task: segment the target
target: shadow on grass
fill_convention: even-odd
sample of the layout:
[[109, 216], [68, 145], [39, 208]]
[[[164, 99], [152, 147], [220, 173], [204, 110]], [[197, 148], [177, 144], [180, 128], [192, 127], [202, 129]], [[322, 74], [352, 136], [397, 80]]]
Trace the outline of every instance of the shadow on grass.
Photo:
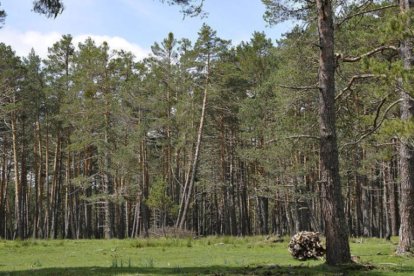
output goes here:
[[155, 267], [151, 268], [141, 267], [117, 268], [93, 267], [48, 268], [40, 268], [31, 270], [19, 271], [1, 271], [0, 275], [115, 275], [119, 274], [146, 275], [388, 275], [396, 273], [400, 275], [404, 274], [409, 275], [414, 275], [414, 267], [409, 267], [387, 268], [383, 267], [375, 268], [364, 266], [352, 266], [332, 267], [325, 264], [310, 267], [305, 264], [297, 266], [288, 266], [268, 265], [253, 267], [237, 267], [221, 266], [199, 267]]

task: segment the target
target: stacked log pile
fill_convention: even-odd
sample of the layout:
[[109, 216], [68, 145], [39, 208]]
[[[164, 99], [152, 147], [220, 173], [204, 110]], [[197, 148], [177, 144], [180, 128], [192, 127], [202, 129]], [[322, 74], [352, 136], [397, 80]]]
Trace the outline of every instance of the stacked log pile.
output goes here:
[[317, 259], [324, 256], [325, 250], [321, 243], [319, 237], [319, 233], [315, 232], [310, 232], [304, 231], [296, 234], [291, 238], [288, 249], [293, 257], [300, 260]]

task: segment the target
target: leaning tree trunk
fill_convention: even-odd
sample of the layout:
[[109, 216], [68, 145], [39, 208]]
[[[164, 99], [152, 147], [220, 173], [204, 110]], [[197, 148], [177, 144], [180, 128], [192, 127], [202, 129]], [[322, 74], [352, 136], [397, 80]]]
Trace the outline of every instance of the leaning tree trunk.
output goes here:
[[189, 207], [196, 175], [197, 170], [198, 166], [200, 152], [201, 148], [201, 144], [205, 120], [205, 116], [207, 100], [207, 96], [208, 88], [207, 90], [208, 81], [206, 81], [206, 87], [204, 91], [202, 108], [202, 112], [200, 117], [200, 121], [195, 148], [190, 174], [187, 178], [184, 188], [183, 195], [182, 199], [183, 201], [180, 207], [179, 217], [178, 217], [176, 226], [180, 228], [184, 228], [184, 225]]
[[[401, 214], [400, 239], [397, 251], [398, 254], [403, 254], [410, 251], [414, 238], [414, 147], [409, 143], [408, 138], [404, 135], [402, 136], [400, 146], [400, 162], [401, 196]], [[414, 102], [408, 91], [412, 83], [404, 83], [402, 77], [399, 81], [399, 88], [402, 100], [400, 105], [401, 113], [401, 120], [404, 122], [408, 122], [412, 120], [414, 113]], [[412, 48], [414, 43], [412, 38], [407, 37], [407, 38], [400, 42], [400, 53], [404, 68], [404, 71], [411, 71], [413, 66], [413, 53]], [[400, 5], [401, 13], [406, 14], [410, 11], [411, 7], [414, 3], [409, 0], [400, 0]], [[406, 23], [407, 28], [411, 25], [411, 21], [408, 16]]]
[[182, 200], [179, 209], [178, 217], [176, 223], [176, 227], [183, 228], [186, 220], [186, 217], [189, 207], [196, 175], [198, 167], [200, 153], [206, 114], [207, 103], [208, 95], [208, 86], [210, 81], [209, 77], [210, 71], [210, 56], [208, 53], [207, 62], [207, 73], [205, 83], [200, 121], [197, 136], [193, 158], [188, 175], [186, 179], [183, 191]]
[[333, 13], [331, 0], [317, 0], [319, 38], [320, 46], [319, 71], [319, 111], [320, 133], [320, 152], [322, 187], [323, 213], [325, 224], [326, 245], [327, 253], [326, 262], [331, 265], [337, 265], [351, 262], [347, 226], [344, 213], [339, 171], [338, 149], [337, 144], [335, 110], [335, 71], [334, 38]]

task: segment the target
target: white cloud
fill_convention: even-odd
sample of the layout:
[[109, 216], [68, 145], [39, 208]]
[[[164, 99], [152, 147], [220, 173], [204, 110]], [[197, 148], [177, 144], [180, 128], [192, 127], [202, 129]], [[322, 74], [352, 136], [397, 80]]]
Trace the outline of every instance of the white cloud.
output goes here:
[[149, 55], [150, 51], [143, 48], [136, 44], [129, 42], [125, 39], [121, 37], [115, 36], [110, 36], [94, 35], [84, 35], [74, 36], [73, 40], [76, 47], [79, 42], [84, 42], [89, 36], [95, 41], [97, 45], [99, 45], [106, 41], [112, 50], [123, 50], [131, 52], [135, 55], [137, 59], [141, 60]]
[[[47, 53], [48, 47], [50, 47], [56, 42], [60, 40], [63, 34], [56, 32], [43, 33], [34, 31], [29, 31], [23, 32], [15, 30], [6, 26], [6, 27], [0, 30], [0, 41], [11, 46], [18, 56], [27, 56], [31, 49], [33, 48], [38, 55], [43, 58], [47, 58]], [[140, 60], [147, 56], [150, 51], [143, 48], [136, 44], [132, 43], [121, 37], [115, 36], [107, 36], [88, 34], [84, 34], [80, 35], [73, 35], [73, 42], [76, 47], [79, 42], [84, 42], [89, 36], [99, 45], [105, 41], [106, 41], [112, 50], [123, 50], [132, 52], [136, 57], [136, 58]]]

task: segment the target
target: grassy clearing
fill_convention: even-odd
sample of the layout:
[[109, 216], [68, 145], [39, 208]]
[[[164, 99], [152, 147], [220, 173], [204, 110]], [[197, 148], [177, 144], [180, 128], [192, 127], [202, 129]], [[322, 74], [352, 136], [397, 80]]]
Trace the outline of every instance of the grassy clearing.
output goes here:
[[326, 266], [319, 260], [303, 262], [293, 260], [287, 251], [288, 238], [282, 243], [273, 243], [262, 237], [249, 237], [245, 238], [229, 237], [208, 237], [200, 239], [174, 239], [170, 238], [121, 240], [56, 240], [0, 241], [0, 275], [7, 275], [183, 275], [284, 275], [288, 274], [299, 275], [341, 275], [345, 272], [349, 275], [414, 275], [414, 258], [394, 256], [393, 252], [395, 248], [396, 240], [389, 242], [378, 239], [351, 239], [352, 254], [358, 257], [359, 262], [363, 264], [370, 264], [374, 268], [367, 268], [367, 266], [334, 268]]

